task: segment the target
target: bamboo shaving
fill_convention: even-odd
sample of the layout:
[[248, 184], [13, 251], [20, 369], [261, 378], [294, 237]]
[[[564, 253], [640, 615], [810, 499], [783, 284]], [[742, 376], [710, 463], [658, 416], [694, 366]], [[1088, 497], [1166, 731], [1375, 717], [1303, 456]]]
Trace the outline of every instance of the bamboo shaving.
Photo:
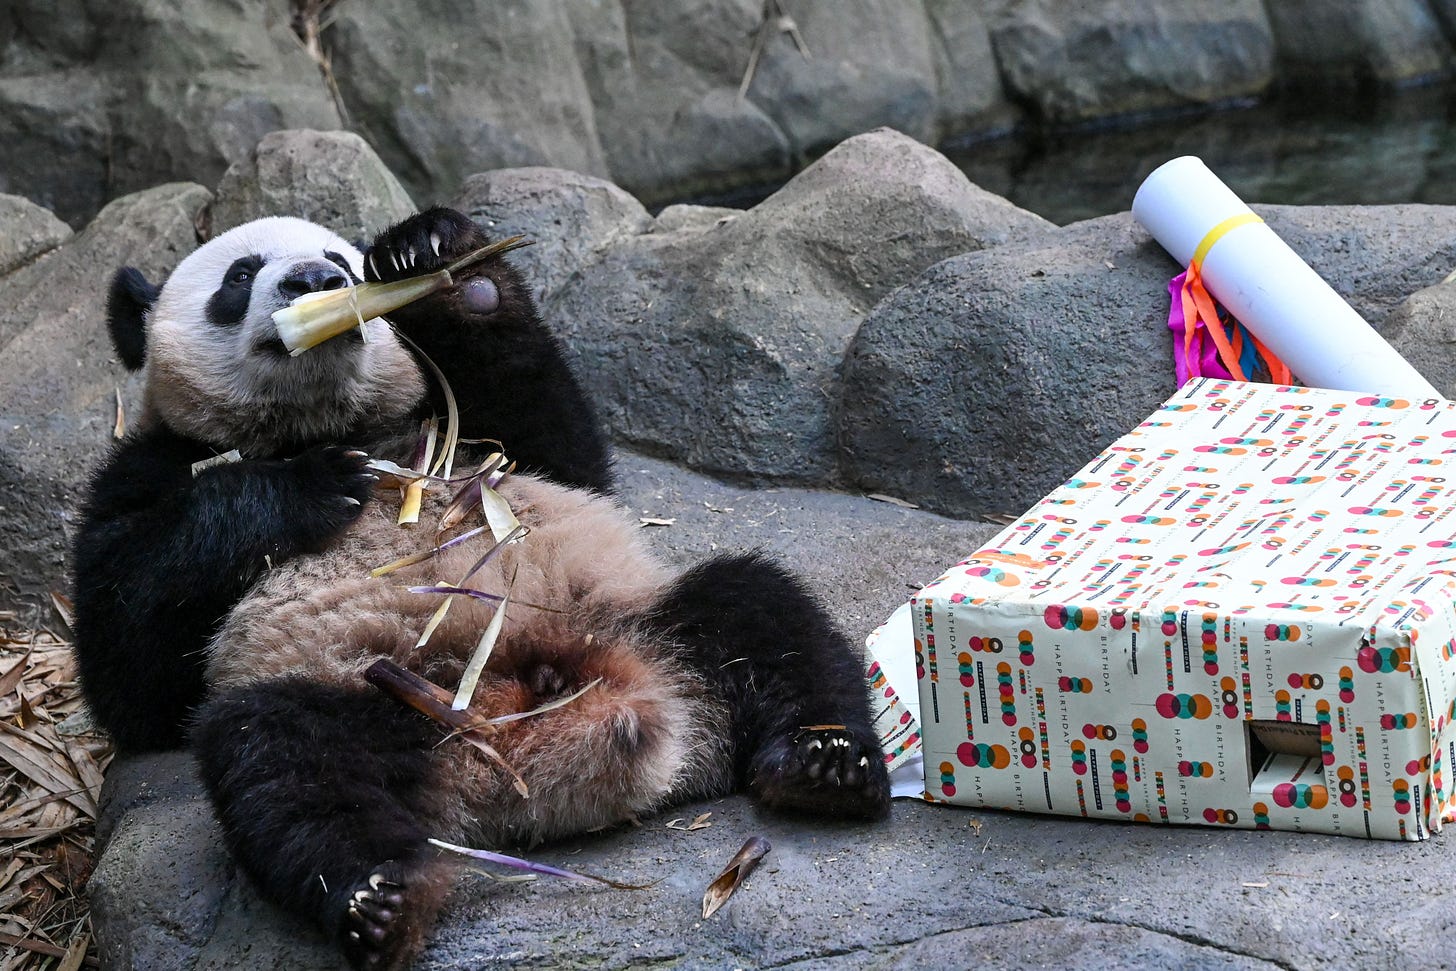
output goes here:
[[[396, 524], [403, 526], [418, 523], [422, 500], [426, 485], [426, 479], [422, 476], [411, 480], [402, 490], [402, 501]], [[438, 419], [432, 418], [424, 423], [423, 442], [420, 459], [416, 462], [415, 470], [423, 474], [429, 469], [433, 456], [438, 430]]]
[[371, 570], [370, 577], [376, 578], [433, 558], [443, 551], [460, 544], [483, 533], [489, 527], [480, 526], [459, 535], [448, 541], [442, 543], [431, 549], [408, 555]]
[[416, 643], [413, 649], [417, 651], [425, 646], [433, 635], [435, 631], [443, 621], [448, 613], [450, 608], [454, 601], [453, 597], [446, 597], [431, 617]]
[[469, 706], [479, 679], [491, 654], [503, 626], [512, 591], [515, 583], [514, 572], [505, 594], [480, 639], [464, 671], [456, 694], [452, 702], [452, 708], [457, 711], [463, 710]]
[[435, 468], [431, 469], [431, 473], [450, 479], [459, 441], [459, 412], [457, 400], [449, 383], [444, 374], [431, 358], [414, 342], [406, 335], [396, 328], [396, 335], [414, 350], [431, 371], [445, 399], [447, 413], [446, 417], [447, 425], [445, 439]]

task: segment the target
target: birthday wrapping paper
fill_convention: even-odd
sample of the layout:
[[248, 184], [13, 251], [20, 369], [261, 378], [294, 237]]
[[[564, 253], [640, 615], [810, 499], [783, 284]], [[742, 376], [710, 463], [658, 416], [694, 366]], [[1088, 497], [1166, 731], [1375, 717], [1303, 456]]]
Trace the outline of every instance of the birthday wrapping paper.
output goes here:
[[1421, 840], [1456, 815], [1450, 767], [1456, 755], [1456, 512], [1456, 462], [1456, 403], [1203, 379], [1193, 382], [981, 550], [921, 590], [912, 602], [927, 798], [960, 804], [1131, 820], [1325, 832], [1376, 838]]

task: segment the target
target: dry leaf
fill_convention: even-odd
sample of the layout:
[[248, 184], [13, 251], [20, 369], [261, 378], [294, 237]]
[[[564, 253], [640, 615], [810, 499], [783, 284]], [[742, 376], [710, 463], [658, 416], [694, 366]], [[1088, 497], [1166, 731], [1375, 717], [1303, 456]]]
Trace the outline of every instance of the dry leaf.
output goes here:
[[712, 823], [708, 821], [713, 812], [708, 812], [695, 817], [690, 823], [684, 824], [682, 817], [674, 819], [665, 824], [666, 828], [679, 831], [692, 832], [711, 827]]
[[913, 509], [918, 509], [919, 506], [902, 499], [883, 494], [872, 493], [865, 496], [869, 499], [894, 505], [902, 508]]
[[56, 591], [50, 591], [50, 597], [52, 605], [63, 624], [69, 629], [74, 628], [74, 607], [70, 599], [65, 595]]
[[55, 971], [78, 971], [84, 961], [89, 941], [89, 935], [83, 932], [76, 937], [66, 951]]
[[32, 650], [28, 650], [24, 656], [12, 667], [0, 676], [0, 698], [10, 695], [22, 681], [26, 666], [32, 654]]
[[720, 874], [710, 883], [703, 897], [702, 915], [705, 920], [722, 907], [738, 889], [756, 866], [771, 850], [771, 844], [765, 837], [753, 836], [747, 840]]

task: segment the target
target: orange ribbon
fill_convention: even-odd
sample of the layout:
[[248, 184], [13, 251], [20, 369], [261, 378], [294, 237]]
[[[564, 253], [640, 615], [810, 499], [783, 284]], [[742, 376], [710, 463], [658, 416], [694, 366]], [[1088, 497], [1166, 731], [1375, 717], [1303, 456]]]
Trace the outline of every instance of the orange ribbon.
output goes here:
[[1190, 263], [1181, 294], [1184, 324], [1184, 351], [1186, 360], [1194, 361], [1192, 345], [1196, 335], [1196, 325], [1201, 319], [1207, 332], [1214, 342], [1220, 359], [1231, 376], [1240, 381], [1252, 380], [1242, 369], [1241, 360], [1245, 349], [1244, 340], [1246, 334], [1267, 366], [1273, 383], [1288, 385], [1294, 381], [1289, 368], [1249, 331], [1243, 326], [1234, 326], [1231, 338], [1219, 318], [1215, 302], [1203, 284], [1201, 266], [1209, 251], [1229, 231], [1243, 225], [1264, 220], [1250, 211], [1224, 220], [1207, 233], [1197, 248]]

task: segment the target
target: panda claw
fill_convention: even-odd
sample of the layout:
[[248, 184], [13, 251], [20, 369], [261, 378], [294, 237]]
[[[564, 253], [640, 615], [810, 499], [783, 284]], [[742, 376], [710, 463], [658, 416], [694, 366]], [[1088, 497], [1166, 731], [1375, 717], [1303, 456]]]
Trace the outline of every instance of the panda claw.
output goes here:
[[377, 280], [381, 277], [375, 260], [375, 256], [371, 249], [368, 255], [368, 261], [374, 278]]
[[431, 247], [435, 256], [438, 257], [440, 254], [440, 247], [441, 243], [440, 236], [436, 233], [431, 232], [429, 239]]
[[889, 811], [889, 779], [872, 732], [840, 728], [806, 729], [777, 738], [764, 747], [754, 758], [752, 787], [762, 801], [772, 807], [846, 818], [882, 819]]

